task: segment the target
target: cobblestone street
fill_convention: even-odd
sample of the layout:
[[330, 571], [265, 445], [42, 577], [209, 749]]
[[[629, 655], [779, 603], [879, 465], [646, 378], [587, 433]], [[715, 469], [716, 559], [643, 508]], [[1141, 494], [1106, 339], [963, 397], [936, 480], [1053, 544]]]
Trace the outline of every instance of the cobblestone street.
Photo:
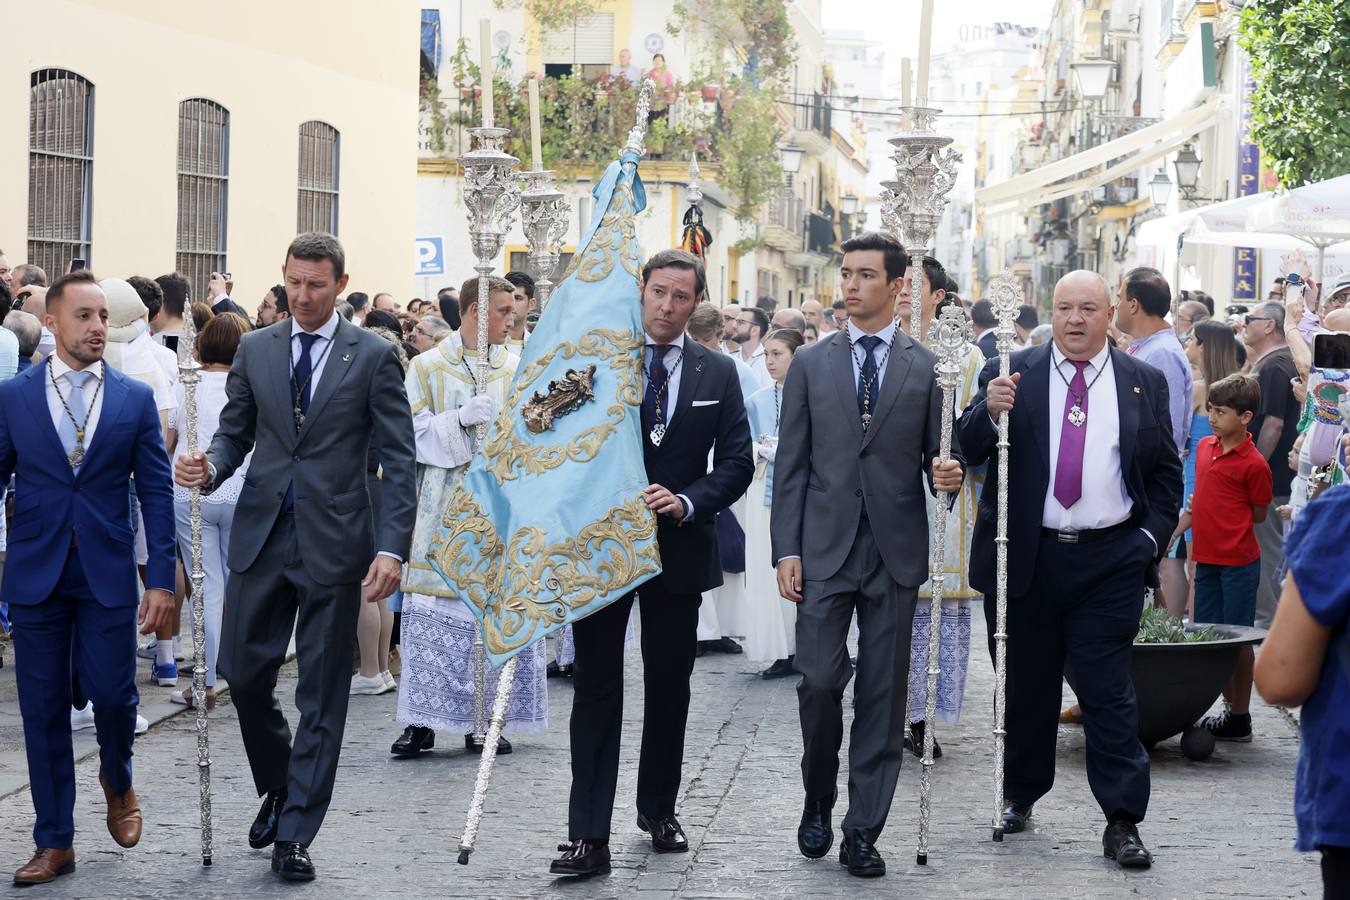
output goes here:
[[[656, 855], [634, 825], [635, 756], [640, 724], [640, 660], [636, 649], [629, 652], [626, 726], [610, 876], [578, 884], [553, 880], [546, 869], [566, 831], [568, 683], [550, 681], [551, 731], [515, 739], [515, 753], [499, 761], [478, 848], [469, 867], [455, 865], [455, 849], [478, 760], [465, 754], [458, 735], [440, 735], [436, 752], [415, 762], [390, 760], [387, 747], [400, 730], [393, 720], [396, 695], [352, 698], [337, 788], [325, 827], [312, 848], [320, 879], [309, 887], [279, 884], [269, 870], [267, 853], [248, 850], [244, 837], [257, 807], [232, 707], [225, 701], [212, 717], [216, 865], [203, 869], [198, 860], [196, 745], [191, 715], [168, 716], [167, 690], [143, 686], [143, 710], [155, 724], [136, 744], [136, 783], [147, 823], [140, 847], [122, 852], [105, 833], [92, 730], [78, 734], [77, 874], [32, 892], [45, 897], [230, 898], [295, 891], [314, 897], [619, 897], [913, 896], [930, 897], [1296, 897], [1321, 895], [1316, 857], [1293, 854], [1292, 784], [1298, 744], [1292, 721], [1264, 705], [1253, 710], [1256, 739], [1251, 745], [1222, 744], [1205, 763], [1188, 762], [1171, 739], [1153, 752], [1153, 803], [1140, 831], [1157, 858], [1152, 870], [1126, 875], [1101, 857], [1101, 818], [1086, 783], [1081, 729], [1061, 730], [1057, 788], [1036, 807], [1035, 830], [993, 845], [986, 822], [990, 817], [992, 671], [984, 654], [983, 618], [977, 613], [965, 719], [938, 732], [947, 754], [936, 766], [931, 864], [914, 867], [919, 766], [907, 758], [887, 830], [878, 843], [890, 866], [889, 877], [871, 883], [850, 878], [831, 856], [807, 861], [795, 849], [795, 830], [800, 810], [799, 735], [793, 680], [767, 682], [751, 677], [756, 666], [740, 657], [708, 656], [697, 661], [680, 816], [692, 846], [688, 855]], [[11, 659], [0, 673], [0, 749], [4, 794], [0, 801], [0, 859], [11, 869], [29, 858], [32, 814], [17, 718]], [[287, 703], [294, 685], [293, 671], [286, 671], [280, 688]]]

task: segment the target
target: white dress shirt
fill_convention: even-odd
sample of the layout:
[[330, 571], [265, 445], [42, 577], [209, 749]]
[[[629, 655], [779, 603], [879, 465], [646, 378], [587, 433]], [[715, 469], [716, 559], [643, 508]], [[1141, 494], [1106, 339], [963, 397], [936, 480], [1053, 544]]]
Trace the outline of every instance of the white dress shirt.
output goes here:
[[42, 326], [40, 339], [36, 352], [44, 358], [55, 355], [55, 348], [56, 344], [54, 334], [44, 326]]
[[[878, 346], [873, 352], [874, 360], [879, 365], [876, 380], [873, 386], [873, 407], [875, 408], [889, 360], [889, 351], [892, 347], [896, 331], [896, 324], [894, 319], [874, 335], [882, 340], [884, 347]], [[861, 365], [864, 358], [864, 348], [860, 342], [868, 333], [857, 327], [851, 318], [848, 324], [848, 334], [855, 349], [852, 355], [855, 388], [861, 383]]]
[[767, 369], [765, 348], [762, 343], [755, 350], [748, 359], [738, 350], [736, 354], [752, 371], [761, 388], [772, 386], [773, 380]]
[[1072, 382], [1076, 368], [1052, 343], [1052, 369], [1057, 366], [1063, 377], [1052, 370], [1049, 375], [1049, 482], [1044, 503], [1042, 525], [1055, 530], [1076, 531], [1107, 528], [1125, 521], [1131, 516], [1133, 504], [1126, 489], [1120, 459], [1120, 423], [1114, 366], [1109, 364], [1109, 342], [1089, 362], [1083, 372], [1085, 383], [1092, 386], [1087, 395], [1087, 416], [1081, 498], [1066, 510], [1055, 497], [1054, 492], [1060, 442], [1064, 424], [1064, 412], [1068, 389], [1066, 381]]
[[[670, 345], [673, 349], [667, 351], [663, 361], [668, 374], [666, 390], [660, 405], [664, 420], [664, 424], [669, 425], [673, 417], [678, 398], [682, 368], [682, 363], [684, 352], [684, 340], [682, 336], [677, 342]], [[650, 370], [655, 347], [660, 344], [652, 335], [645, 334], [646, 346], [644, 352], [644, 394], [645, 392], [645, 380]], [[686, 512], [684, 521], [688, 521], [694, 514], [694, 508], [691, 500], [684, 493], [676, 495], [683, 502]]]
[[[684, 349], [684, 343], [682, 339], [677, 342], [669, 345], [672, 349], [667, 351], [663, 362], [668, 375], [666, 390], [661, 400], [661, 409], [664, 419], [664, 424], [669, 425], [674, 415], [680, 387]], [[655, 347], [660, 343], [647, 333], [643, 362], [645, 378], [650, 369]]]
[[[74, 387], [68, 376], [72, 369], [54, 352], [48, 359], [49, 372], [44, 380], [47, 402], [53, 425], [59, 433], [62, 420], [68, 418], [53, 380], [58, 384], [68, 404]], [[100, 362], [84, 369], [93, 374], [93, 378], [87, 380], [83, 390], [83, 397], [87, 419], [83, 424], [83, 446], [87, 452], [91, 444], [100, 418], [104, 398], [102, 390], [98, 389], [104, 376], [104, 363]], [[77, 430], [81, 429], [81, 422], [73, 422]]]
[[[320, 381], [328, 359], [328, 347], [332, 341], [338, 326], [339, 315], [335, 310], [331, 315], [329, 320], [314, 331], [309, 333], [316, 335], [319, 339], [314, 341], [310, 349], [310, 359], [312, 367], [312, 374], [309, 380], [308, 390], [309, 398], [313, 398], [315, 389]], [[297, 336], [305, 331], [295, 318], [291, 317], [291, 357], [292, 369], [298, 364], [303, 345]]]

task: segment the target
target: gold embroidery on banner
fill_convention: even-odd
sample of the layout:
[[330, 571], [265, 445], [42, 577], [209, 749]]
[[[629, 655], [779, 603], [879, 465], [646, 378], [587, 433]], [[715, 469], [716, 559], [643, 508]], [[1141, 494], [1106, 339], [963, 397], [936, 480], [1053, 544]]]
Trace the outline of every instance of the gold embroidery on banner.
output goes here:
[[640, 275], [639, 257], [632, 251], [637, 247], [635, 221], [631, 211], [637, 205], [630, 185], [621, 183], [616, 186], [608, 209], [583, 253], [578, 254], [572, 258], [560, 282], [574, 274], [583, 282], [598, 282], [610, 277], [617, 260], [636, 281]]
[[528, 644], [542, 630], [561, 623], [570, 612], [590, 604], [603, 595], [626, 587], [642, 576], [660, 572], [660, 556], [655, 540], [656, 520], [640, 498], [634, 498], [577, 531], [576, 535], [547, 545], [545, 531], [533, 526], [523, 527], [504, 545], [492, 522], [470, 491], [460, 484], [443, 516], [448, 535], [444, 543], [429, 548], [437, 568], [456, 585], [458, 595], [483, 614], [485, 644], [493, 654], [506, 654]]
[[[523, 475], [535, 475], [558, 467], [568, 460], [585, 463], [595, 458], [603, 445], [624, 420], [629, 408], [640, 405], [641, 364], [638, 337], [633, 330], [594, 329], [575, 342], [562, 342], [519, 372], [516, 381], [501, 407], [502, 411], [494, 422], [485, 446], [486, 469], [500, 484]], [[616, 377], [617, 384], [611, 405], [606, 408], [606, 420], [582, 431], [567, 444], [544, 445], [521, 439], [517, 419], [511, 412], [520, 408], [522, 399], [556, 358], [571, 359], [579, 355], [601, 360]]]

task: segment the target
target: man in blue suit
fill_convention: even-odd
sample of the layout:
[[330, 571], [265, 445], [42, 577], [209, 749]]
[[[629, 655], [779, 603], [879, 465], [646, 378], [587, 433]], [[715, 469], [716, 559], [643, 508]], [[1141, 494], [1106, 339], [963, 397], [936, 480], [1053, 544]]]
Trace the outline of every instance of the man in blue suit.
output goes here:
[[[174, 523], [171, 476], [152, 391], [104, 364], [107, 310], [106, 298], [89, 271], [76, 271], [58, 280], [48, 291], [45, 324], [56, 338], [55, 352], [40, 364], [0, 386], [0, 484], [18, 476], [3, 588], [13, 623], [18, 688], [36, 822], [34, 858], [15, 873], [14, 884], [41, 884], [74, 870], [74, 761], [69, 719], [72, 667], [94, 707], [109, 832], [120, 846], [132, 847], [140, 840], [141, 815], [132, 783], [131, 756], [137, 704], [133, 621], [145, 635], [170, 622], [173, 614]], [[128, 484], [134, 473], [144, 514], [149, 554], [145, 591], [139, 602]]]

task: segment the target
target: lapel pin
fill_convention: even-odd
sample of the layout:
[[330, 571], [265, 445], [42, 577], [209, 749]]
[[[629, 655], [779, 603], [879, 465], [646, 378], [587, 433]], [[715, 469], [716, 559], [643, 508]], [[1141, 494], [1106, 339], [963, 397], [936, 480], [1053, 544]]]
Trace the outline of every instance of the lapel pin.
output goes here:
[[700, 362], [696, 365], [695, 370], [696, 374], [700, 374], [703, 372], [704, 366], [703, 362]]
[[[351, 353], [344, 353], [342, 357], [342, 362], [350, 362], [352, 358]], [[1136, 393], [1138, 390], [1136, 387]]]
[[1133, 386], [1133, 390], [1135, 394], [1140, 394], [1142, 389], [1138, 386]]

